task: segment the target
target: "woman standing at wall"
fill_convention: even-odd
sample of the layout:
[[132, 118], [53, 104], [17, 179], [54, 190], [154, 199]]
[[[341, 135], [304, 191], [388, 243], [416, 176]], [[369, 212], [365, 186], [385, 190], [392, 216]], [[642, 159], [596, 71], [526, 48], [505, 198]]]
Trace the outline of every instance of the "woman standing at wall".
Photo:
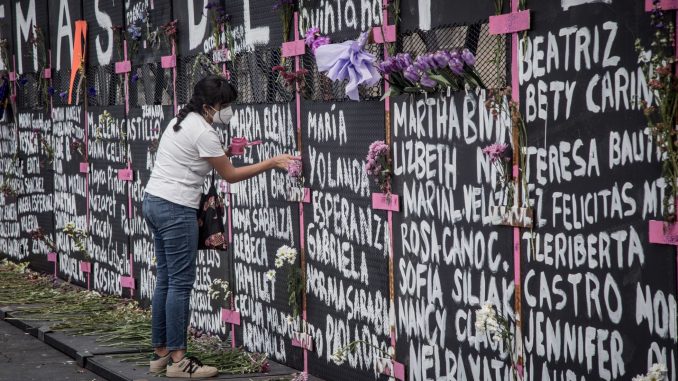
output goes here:
[[227, 125], [233, 114], [230, 104], [237, 98], [237, 91], [225, 79], [217, 76], [208, 76], [197, 83], [190, 101], [169, 124], [161, 139], [154, 168], [146, 188], [143, 203], [144, 216], [154, 236], [155, 252], [157, 263], [157, 282], [152, 302], [152, 344], [155, 350], [150, 365], [150, 371], [156, 373], [166, 369], [168, 377], [209, 377], [218, 375], [217, 368], [205, 366], [195, 357], [186, 356], [187, 340], [187, 330], [190, 318], [189, 305], [190, 297], [195, 278], [198, 241], [198, 229], [197, 212], [206, 175], [214, 168], [225, 181], [233, 183], [247, 179], [271, 169], [285, 170], [295, 157], [282, 155], [251, 165], [237, 168], [232, 165], [221, 144], [218, 133], [210, 124], [217, 122]]

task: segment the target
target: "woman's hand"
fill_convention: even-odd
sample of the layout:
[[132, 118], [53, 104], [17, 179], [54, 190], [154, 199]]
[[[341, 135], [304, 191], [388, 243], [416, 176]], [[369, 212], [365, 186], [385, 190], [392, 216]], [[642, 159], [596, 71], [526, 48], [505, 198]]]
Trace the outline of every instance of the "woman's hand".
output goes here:
[[273, 167], [282, 170], [287, 170], [289, 166], [292, 161], [297, 161], [301, 160], [301, 157], [289, 155], [290, 154], [283, 154], [277, 156], [270, 159], [272, 163]]

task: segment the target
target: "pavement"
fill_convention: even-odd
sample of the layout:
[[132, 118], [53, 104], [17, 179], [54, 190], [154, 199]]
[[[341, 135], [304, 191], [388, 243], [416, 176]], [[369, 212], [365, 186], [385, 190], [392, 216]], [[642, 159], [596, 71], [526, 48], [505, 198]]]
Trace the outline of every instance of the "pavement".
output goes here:
[[75, 360], [32, 336], [4, 321], [0, 320], [0, 381], [41, 381], [45, 380], [64, 381], [105, 381], [106, 379], [78, 366]]

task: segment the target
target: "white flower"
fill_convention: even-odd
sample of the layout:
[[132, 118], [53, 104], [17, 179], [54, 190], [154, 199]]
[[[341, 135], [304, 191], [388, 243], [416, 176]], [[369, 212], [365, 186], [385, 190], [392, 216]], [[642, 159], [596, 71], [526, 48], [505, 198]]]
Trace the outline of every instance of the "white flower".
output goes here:
[[632, 381], [662, 381], [666, 380], [666, 376], [668, 372], [666, 366], [662, 363], [654, 363], [650, 368], [646, 375], [639, 375], [633, 378], [632, 377]]
[[336, 365], [342, 365], [346, 360], [346, 355], [344, 351], [340, 350], [338, 350], [332, 354], [331, 359]]
[[387, 351], [388, 356], [392, 359], [395, 357], [395, 348], [391, 346], [390, 345]]
[[641, 63], [647, 63], [651, 62], [652, 53], [651, 50], [644, 50], [640, 52], [639, 51], [638, 61], [636, 62]]
[[276, 274], [275, 270], [268, 270], [265, 275], [270, 281], [274, 281], [276, 278]]
[[275, 266], [277, 269], [283, 266], [285, 262], [289, 263], [290, 265], [294, 265], [296, 258], [297, 254], [297, 250], [286, 245], [284, 245], [278, 249], [276, 253]]

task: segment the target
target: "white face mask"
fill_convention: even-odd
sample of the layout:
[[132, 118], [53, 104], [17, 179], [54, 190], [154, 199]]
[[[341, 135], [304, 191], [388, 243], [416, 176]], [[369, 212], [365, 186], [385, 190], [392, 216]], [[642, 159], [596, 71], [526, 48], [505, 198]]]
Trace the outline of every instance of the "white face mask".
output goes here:
[[233, 111], [231, 106], [227, 106], [227, 107], [221, 109], [214, 114], [213, 118], [213, 122], [222, 124], [227, 125], [229, 124], [231, 119], [233, 116]]

